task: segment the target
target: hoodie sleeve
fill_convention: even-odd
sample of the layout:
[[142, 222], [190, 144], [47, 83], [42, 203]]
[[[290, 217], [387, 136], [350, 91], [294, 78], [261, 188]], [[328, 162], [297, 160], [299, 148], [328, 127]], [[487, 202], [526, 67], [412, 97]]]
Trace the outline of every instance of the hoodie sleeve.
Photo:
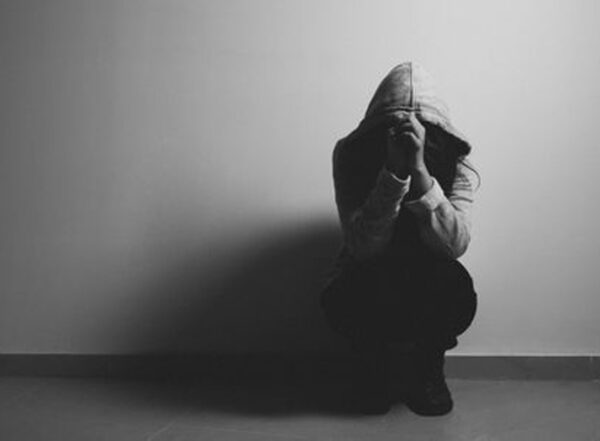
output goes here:
[[334, 179], [336, 203], [341, 224], [344, 242], [350, 254], [357, 260], [363, 260], [373, 257], [382, 252], [389, 242], [392, 236], [396, 219], [401, 208], [401, 204], [409, 189], [411, 178], [401, 179], [384, 167], [379, 170], [374, 184], [366, 195], [357, 184], [360, 177], [360, 170], [355, 169], [346, 162], [342, 161], [335, 151], [334, 156]]
[[471, 211], [473, 203], [473, 186], [471, 170], [459, 162], [457, 166], [457, 175], [450, 194], [446, 197], [438, 181], [432, 176], [432, 187], [418, 199], [404, 201], [403, 205], [414, 213], [418, 220], [420, 233], [423, 240], [433, 252], [442, 257], [456, 259], [464, 254], [470, 242], [471, 224], [472, 226]]

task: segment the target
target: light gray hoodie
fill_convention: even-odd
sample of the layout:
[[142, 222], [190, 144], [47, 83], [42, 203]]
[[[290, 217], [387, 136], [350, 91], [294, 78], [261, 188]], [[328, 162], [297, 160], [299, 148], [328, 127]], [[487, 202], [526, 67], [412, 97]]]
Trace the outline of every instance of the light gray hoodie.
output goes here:
[[430, 189], [417, 200], [404, 200], [411, 186], [411, 175], [402, 180], [390, 172], [376, 160], [370, 162], [367, 155], [361, 156], [359, 149], [370, 148], [383, 140], [373, 129], [389, 122], [392, 116], [413, 111], [418, 119], [438, 126], [453, 138], [460, 154], [465, 155], [471, 151], [471, 144], [451, 123], [446, 105], [436, 94], [432, 78], [418, 63], [406, 62], [394, 67], [380, 83], [359, 126], [348, 135], [337, 142], [333, 154], [333, 172], [336, 202], [343, 234], [343, 244], [338, 256], [336, 268], [340, 269], [349, 261], [359, 262], [391, 252], [401, 256], [417, 252], [436, 258], [456, 259], [464, 254], [470, 242], [472, 210], [475, 173], [459, 161], [455, 181], [445, 193], [437, 179], [433, 175]]

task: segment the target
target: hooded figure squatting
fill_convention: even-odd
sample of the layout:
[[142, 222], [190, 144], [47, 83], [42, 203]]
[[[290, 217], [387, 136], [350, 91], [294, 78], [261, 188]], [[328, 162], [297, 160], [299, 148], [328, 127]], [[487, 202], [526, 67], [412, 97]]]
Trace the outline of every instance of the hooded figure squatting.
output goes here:
[[[320, 296], [321, 307], [331, 328], [346, 337], [357, 355], [357, 376], [354, 382], [356, 403], [363, 413], [386, 413], [394, 402], [402, 399], [411, 410], [421, 415], [441, 415], [452, 411], [453, 401], [444, 376], [444, 352], [457, 346], [457, 339], [472, 323], [477, 307], [477, 297], [470, 274], [457, 259], [465, 253], [470, 242], [471, 216], [476, 171], [466, 158], [471, 151], [471, 144], [451, 123], [446, 105], [436, 94], [432, 78], [418, 63], [406, 62], [394, 67], [380, 83], [359, 126], [336, 144], [333, 153], [333, 174], [336, 204], [343, 236], [343, 241], [332, 276]], [[392, 392], [394, 374], [391, 370], [390, 351], [394, 348], [402, 348], [401, 390]]]

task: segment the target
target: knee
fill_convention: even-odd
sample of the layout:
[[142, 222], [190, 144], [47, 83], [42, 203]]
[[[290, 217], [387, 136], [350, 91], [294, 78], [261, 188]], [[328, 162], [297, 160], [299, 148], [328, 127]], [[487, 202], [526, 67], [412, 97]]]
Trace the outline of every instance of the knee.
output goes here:
[[477, 294], [474, 288], [473, 280], [467, 269], [458, 260], [453, 260], [436, 266], [437, 275], [440, 279], [443, 287], [446, 284], [445, 294], [449, 300], [448, 304], [451, 310], [455, 311], [455, 326], [454, 335], [462, 334], [473, 322], [477, 309], [478, 303]]
[[429, 269], [425, 280], [426, 288], [429, 292], [432, 300], [436, 299], [440, 308], [453, 311], [463, 318], [468, 318], [469, 322], [473, 320], [477, 307], [477, 294], [475, 291], [472, 277], [466, 268], [457, 260], [443, 261], [434, 262]]
[[439, 287], [445, 291], [450, 291], [458, 294], [469, 295], [474, 292], [473, 280], [470, 274], [463, 264], [457, 260], [440, 260], [432, 262], [428, 272], [428, 279], [435, 287]]

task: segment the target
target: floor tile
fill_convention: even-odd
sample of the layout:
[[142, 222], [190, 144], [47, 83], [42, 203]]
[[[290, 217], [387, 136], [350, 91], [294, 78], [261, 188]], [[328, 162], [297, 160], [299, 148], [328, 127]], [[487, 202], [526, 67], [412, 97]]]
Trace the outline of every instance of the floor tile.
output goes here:
[[277, 381], [232, 381], [164, 382], [63, 378], [6, 378], [0, 378], [0, 439], [13, 441], [60, 440], [160, 441], [175, 440], [259, 440], [269, 441], [292, 440], [389, 440], [498, 441], [543, 440], [600, 441], [600, 383], [575, 381], [518, 381], [448, 380], [456, 404], [453, 412], [445, 416], [429, 418], [415, 415], [399, 403], [388, 414], [379, 416], [363, 416], [347, 414], [334, 407], [344, 402], [344, 389], [341, 384], [293, 384]]
[[81, 379], [46, 379], [32, 392], [14, 401], [13, 405], [4, 408], [0, 416], [0, 439], [30, 441], [59, 439], [63, 441], [72, 440], [143, 440], [173, 420], [177, 413], [160, 405], [159, 394], [147, 385], [136, 382], [113, 382]]

